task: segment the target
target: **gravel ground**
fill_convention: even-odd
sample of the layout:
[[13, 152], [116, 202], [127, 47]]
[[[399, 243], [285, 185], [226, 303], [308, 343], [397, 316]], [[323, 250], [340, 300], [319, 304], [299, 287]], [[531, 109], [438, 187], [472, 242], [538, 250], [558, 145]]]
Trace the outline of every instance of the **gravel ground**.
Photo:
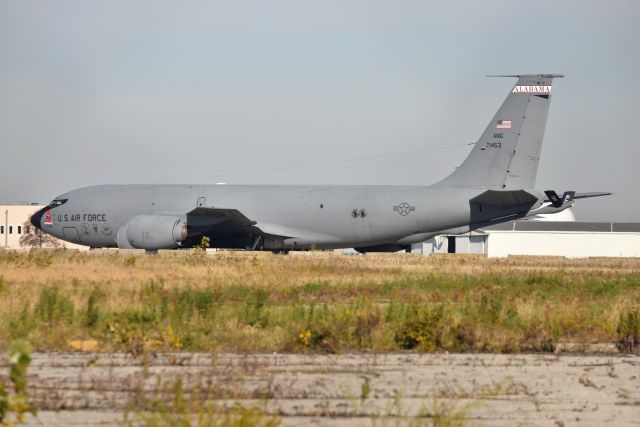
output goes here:
[[[197, 383], [218, 399], [230, 398], [245, 405], [256, 404], [281, 418], [284, 426], [361, 426], [384, 425], [382, 416], [392, 415], [411, 416], [423, 411], [448, 408], [449, 414], [464, 411], [469, 425], [503, 426], [522, 425], [640, 425], [640, 357], [627, 355], [569, 355], [423, 354], [354, 354], [332, 355], [270, 354], [225, 354], [165, 353], [150, 354], [143, 359], [120, 353], [36, 353], [28, 375], [33, 398], [40, 410], [38, 416], [29, 418], [26, 425], [67, 426], [116, 426], [123, 417], [123, 410], [153, 395], [159, 381], [169, 384], [180, 376], [189, 390]], [[395, 419], [385, 424], [395, 426]]]

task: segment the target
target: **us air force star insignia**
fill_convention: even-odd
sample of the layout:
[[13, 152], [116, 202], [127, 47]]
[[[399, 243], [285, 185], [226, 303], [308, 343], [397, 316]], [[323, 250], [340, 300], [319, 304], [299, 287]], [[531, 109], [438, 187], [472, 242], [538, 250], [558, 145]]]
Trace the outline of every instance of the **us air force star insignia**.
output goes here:
[[410, 204], [406, 202], [403, 202], [398, 205], [393, 207], [393, 211], [398, 213], [403, 216], [407, 215], [411, 212], [416, 210], [415, 206], [408, 205]]

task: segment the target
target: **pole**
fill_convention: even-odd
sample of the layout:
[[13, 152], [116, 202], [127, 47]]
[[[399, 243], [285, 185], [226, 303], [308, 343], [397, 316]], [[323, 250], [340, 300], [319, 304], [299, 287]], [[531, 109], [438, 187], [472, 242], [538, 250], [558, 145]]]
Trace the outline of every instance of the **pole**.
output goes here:
[[9, 248], [8, 247], [8, 209], [6, 209], [5, 212], [5, 233], [5, 249]]

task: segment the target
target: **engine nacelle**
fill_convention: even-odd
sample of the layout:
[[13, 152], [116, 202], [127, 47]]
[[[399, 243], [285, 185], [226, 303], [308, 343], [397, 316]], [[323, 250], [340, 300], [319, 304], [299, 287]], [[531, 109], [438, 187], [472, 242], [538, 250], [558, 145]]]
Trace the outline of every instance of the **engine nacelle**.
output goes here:
[[153, 215], [139, 215], [130, 220], [118, 231], [117, 242], [119, 248], [127, 248], [129, 247], [148, 250], [171, 249], [179, 247], [181, 242], [187, 238], [187, 226], [181, 218], [173, 216]]

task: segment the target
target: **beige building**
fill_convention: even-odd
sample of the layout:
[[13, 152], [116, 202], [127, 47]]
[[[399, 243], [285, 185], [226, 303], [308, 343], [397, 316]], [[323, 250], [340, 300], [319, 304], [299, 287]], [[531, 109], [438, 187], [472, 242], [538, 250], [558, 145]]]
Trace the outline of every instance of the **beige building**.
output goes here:
[[[0, 247], [7, 249], [22, 249], [19, 242], [21, 236], [29, 232], [29, 230], [25, 228], [25, 224], [33, 213], [44, 207], [43, 205], [32, 204], [30, 205], [0, 205]], [[74, 244], [62, 241], [59, 241], [61, 247], [80, 249], [88, 249], [88, 247]], [[31, 223], [26, 226], [31, 227]]]

